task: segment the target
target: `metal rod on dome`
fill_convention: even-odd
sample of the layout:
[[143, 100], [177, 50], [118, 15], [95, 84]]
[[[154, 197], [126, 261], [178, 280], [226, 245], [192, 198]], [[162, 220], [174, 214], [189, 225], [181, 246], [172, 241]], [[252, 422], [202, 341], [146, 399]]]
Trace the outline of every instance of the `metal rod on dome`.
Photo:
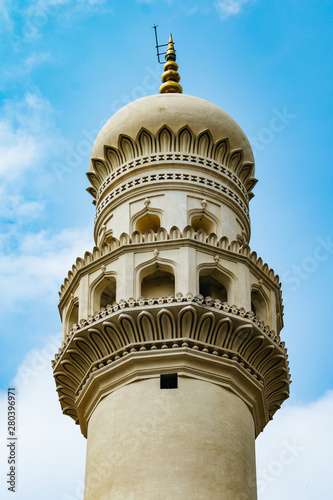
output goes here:
[[165, 62], [160, 60], [160, 56], [164, 55], [167, 53], [165, 52], [159, 52], [159, 48], [168, 46], [168, 44], [158, 44], [157, 29], [158, 25], [153, 24], [155, 25], [151, 27], [154, 28], [155, 34], [156, 45], [155, 45], [157, 52], [156, 56], [157, 54], [158, 62], [161, 64], [165, 64], [163, 63]]

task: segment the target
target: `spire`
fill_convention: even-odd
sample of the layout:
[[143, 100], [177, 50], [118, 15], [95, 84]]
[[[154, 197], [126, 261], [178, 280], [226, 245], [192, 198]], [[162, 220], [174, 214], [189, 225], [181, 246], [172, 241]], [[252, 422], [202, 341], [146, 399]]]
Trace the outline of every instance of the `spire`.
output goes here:
[[170, 35], [167, 51], [165, 57], [167, 61], [164, 66], [164, 72], [162, 76], [162, 81], [163, 83], [160, 88], [160, 93], [182, 93], [182, 88], [180, 84], [179, 85], [180, 77], [178, 70], [178, 64], [174, 61], [176, 61], [176, 54], [172, 37], [172, 35]]

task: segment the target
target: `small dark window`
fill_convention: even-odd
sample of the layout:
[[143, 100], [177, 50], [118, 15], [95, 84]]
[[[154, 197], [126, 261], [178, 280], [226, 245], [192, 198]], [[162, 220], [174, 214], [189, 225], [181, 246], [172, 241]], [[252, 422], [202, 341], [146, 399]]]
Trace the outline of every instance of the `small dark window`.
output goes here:
[[160, 375], [160, 388], [163, 389], [177, 389], [178, 387], [178, 376], [177, 372], [172, 374], [166, 374]]

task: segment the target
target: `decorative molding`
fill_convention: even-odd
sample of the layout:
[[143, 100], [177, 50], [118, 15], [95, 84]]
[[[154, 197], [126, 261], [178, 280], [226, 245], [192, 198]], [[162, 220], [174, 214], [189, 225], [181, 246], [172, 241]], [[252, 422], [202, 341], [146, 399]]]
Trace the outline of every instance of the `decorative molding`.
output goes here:
[[187, 213], [187, 219], [188, 225], [191, 225], [191, 222], [194, 216], [203, 216], [213, 225], [215, 229], [219, 226], [219, 219], [211, 212], [206, 208], [207, 206], [207, 202], [205, 202], [205, 204], [201, 207], [203, 208], [193, 208], [188, 210]]
[[122, 246], [136, 244], [147, 244], [182, 239], [189, 239], [200, 242], [219, 249], [230, 255], [241, 255], [262, 271], [276, 286], [281, 287], [279, 276], [274, 274], [274, 270], [269, 268], [257, 254], [247, 245], [241, 245], [239, 241], [235, 241], [229, 242], [228, 238], [224, 236], [219, 239], [214, 232], [208, 235], [202, 229], [196, 232], [192, 226], [186, 226], [181, 232], [178, 227], [174, 226], [169, 231], [161, 227], [156, 232], [149, 230], [143, 235], [138, 231], [134, 231], [131, 236], [123, 232], [119, 239], [113, 237], [109, 243], [104, 243], [99, 247], [95, 246], [92, 252], [86, 252], [83, 258], [77, 258], [75, 263], [65, 279], [59, 293], [60, 300], [62, 299], [79, 271], [85, 267], [97, 261], [104, 256], [113, 252]]
[[145, 298], [122, 300], [110, 306], [76, 325], [66, 337], [65, 341], [52, 362], [59, 397], [64, 413], [77, 420], [75, 401], [85, 383], [94, 372], [116, 362], [130, 352], [145, 351], [160, 349], [173, 349], [184, 347], [184, 341], [190, 349], [199, 350], [210, 356], [217, 356], [235, 361], [257, 380], [262, 380], [264, 385], [267, 408], [270, 419], [288, 395], [290, 380], [286, 348], [280, 338], [249, 311], [200, 295], [194, 296], [189, 293], [185, 297], [179, 293], [175, 297], [171, 295]]
[[184, 164], [194, 164], [213, 169], [223, 175], [236, 184], [248, 200], [253, 197], [252, 190], [257, 181], [254, 177], [254, 164], [243, 160], [243, 149], [231, 150], [228, 138], [224, 138], [214, 142], [211, 133], [207, 128], [195, 136], [190, 127], [186, 126], [181, 128], [176, 134], [165, 124], [154, 136], [148, 129], [141, 129], [136, 139], [120, 134], [117, 148], [105, 145], [103, 159], [92, 159], [93, 170], [86, 174], [92, 186], [87, 189], [97, 201], [102, 193], [116, 178], [135, 167], [158, 162], [180, 162]]
[[178, 303], [183, 302], [193, 302], [202, 305], [206, 305], [210, 307], [230, 313], [234, 315], [247, 318], [255, 324], [275, 342], [281, 347], [284, 347], [284, 342], [281, 341], [280, 335], [276, 333], [261, 321], [259, 317], [254, 315], [253, 311], [246, 311], [243, 307], [239, 308], [235, 305], [230, 305], [225, 302], [222, 303], [219, 299], [213, 299], [210, 297], [204, 297], [200, 294], [194, 296], [193, 294], [189, 292], [184, 296], [180, 291], [174, 296], [170, 294], [164, 296], [160, 295], [157, 297], [140, 297], [137, 299], [131, 298], [126, 301], [122, 299], [118, 302], [111, 304], [92, 315], [87, 318], [89, 319], [82, 319], [79, 324], [73, 326], [66, 336], [66, 338], [62, 345], [62, 348], [66, 343], [66, 342], [80, 327], [92, 324], [121, 309], [127, 308], [140, 307], [146, 305]]
[[133, 232], [137, 229], [135, 229], [136, 225], [140, 219], [146, 215], [156, 215], [160, 218], [160, 223], [163, 224], [163, 220], [164, 216], [163, 210], [155, 207], [149, 206], [151, 205], [151, 201], [150, 200], [146, 198], [144, 202], [144, 208], [137, 212], [133, 214], [131, 218], [130, 219], [129, 226], [131, 231]]
[[159, 186], [162, 181], [164, 190], [167, 183], [171, 183], [172, 185], [179, 184], [184, 189], [186, 185], [196, 185], [201, 187], [210, 188], [216, 191], [230, 199], [240, 208], [245, 215], [248, 221], [250, 221], [249, 211], [246, 203], [244, 203], [236, 193], [226, 185], [209, 178], [203, 174], [201, 175], [195, 175], [191, 173], [185, 174], [187, 173], [165, 172], [161, 172], [147, 173], [138, 177], [133, 178], [124, 183], [120, 184], [105, 196], [96, 209], [95, 218], [95, 223], [101, 214], [108, 205], [128, 191], [135, 190], [146, 184]]
[[110, 357], [103, 367], [101, 362], [98, 369], [90, 372], [89, 378], [79, 390], [75, 403], [82, 434], [87, 437], [89, 421], [95, 409], [102, 400], [113, 392], [129, 384], [142, 380], [158, 378], [164, 373], [176, 372], [180, 378], [192, 378], [224, 388], [236, 395], [247, 405], [252, 415], [255, 427], [255, 437], [261, 432], [269, 420], [263, 377], [249, 368], [245, 368], [245, 364], [235, 356], [230, 357], [218, 349], [211, 350], [203, 344], [186, 339], [160, 341], [150, 345], [132, 347], [123, 352], [115, 362]]

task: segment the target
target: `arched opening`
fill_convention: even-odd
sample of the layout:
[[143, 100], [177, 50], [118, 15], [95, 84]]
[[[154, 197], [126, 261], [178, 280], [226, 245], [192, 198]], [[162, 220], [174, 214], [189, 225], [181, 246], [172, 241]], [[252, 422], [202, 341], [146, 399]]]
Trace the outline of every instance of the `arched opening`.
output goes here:
[[191, 225], [197, 232], [199, 229], [203, 229], [206, 233], [208, 235], [211, 233], [215, 232], [215, 225], [202, 213], [203, 214], [194, 215], [191, 219]]
[[228, 294], [227, 290], [228, 280], [219, 270], [215, 269], [203, 269], [199, 274], [199, 293], [205, 297], [209, 296], [210, 297], [221, 300], [221, 302], [228, 302]]
[[99, 312], [101, 308], [105, 308], [107, 305], [111, 305], [115, 302], [116, 298], [116, 280], [114, 276], [105, 276], [92, 290], [92, 313]]
[[267, 321], [267, 311], [266, 304], [264, 299], [259, 291], [260, 290], [253, 290], [251, 293], [251, 310], [253, 311], [254, 315], [259, 317], [261, 321]]
[[79, 305], [77, 301], [76, 303], [74, 303], [71, 311], [69, 316], [68, 323], [68, 330], [70, 331], [72, 327], [76, 324], [78, 324], [79, 312]]
[[155, 270], [149, 274], [143, 277], [141, 281], [141, 295], [144, 297], [150, 297], [148, 296], [156, 297], [159, 295], [165, 296], [169, 294], [175, 295], [175, 278], [173, 272], [171, 272], [171, 269], [163, 270], [159, 268], [155, 268]]
[[136, 221], [135, 230], [141, 232], [143, 235], [147, 230], [151, 229], [155, 232], [159, 229], [161, 225], [160, 222], [160, 218], [157, 214], [148, 213]]
[[114, 277], [107, 279], [108, 283], [102, 291], [101, 295], [100, 296], [100, 308], [104, 308], [108, 305], [110, 304], [111, 305], [115, 302], [116, 298], [116, 281]]

